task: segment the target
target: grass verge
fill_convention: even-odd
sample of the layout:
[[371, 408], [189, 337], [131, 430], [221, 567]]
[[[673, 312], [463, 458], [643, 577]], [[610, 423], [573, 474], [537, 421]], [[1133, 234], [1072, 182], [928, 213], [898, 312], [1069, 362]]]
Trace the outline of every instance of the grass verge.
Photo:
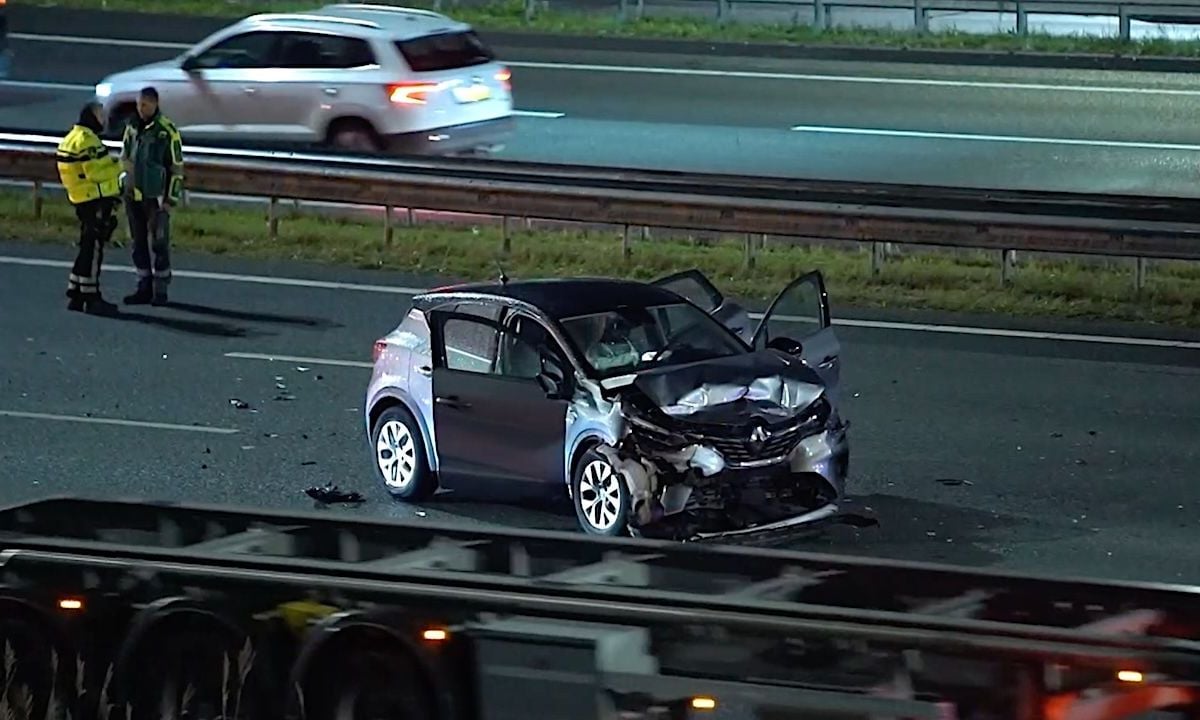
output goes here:
[[[1008, 288], [1000, 285], [997, 253], [913, 252], [887, 263], [878, 277], [871, 274], [868, 251], [772, 243], [756, 252], [754, 268], [746, 269], [743, 239], [712, 240], [660, 239], [634, 241], [630, 260], [623, 257], [620, 236], [614, 231], [529, 231], [511, 232], [511, 253], [502, 261], [510, 277], [597, 275], [649, 279], [695, 266], [727, 292], [751, 300], [765, 301], [795, 277], [816, 267], [825, 274], [834, 307], [933, 309], [943, 311], [1141, 321], [1200, 328], [1200, 264], [1155, 263], [1140, 296], [1132, 286], [1132, 260], [1105, 265], [1049, 260], [1023, 261]], [[503, 238], [499, 225], [455, 226], [429, 223], [397, 228], [391, 246], [384, 243], [382, 224], [365, 217], [300, 214], [282, 218], [277, 239], [267, 237], [264, 206], [251, 209], [208, 205], [178, 210], [172, 222], [174, 248], [214, 255], [277, 260], [299, 260], [368, 269], [382, 269], [472, 279], [494, 279]], [[5, 190], [0, 193], [0, 239], [72, 244], [77, 233], [74, 215], [63, 198], [50, 199], [41, 218], [35, 218], [29, 194]], [[125, 239], [124, 219], [114, 238]], [[120, 259], [120, 249], [108, 257]]]
[[[446, 12], [481, 29], [542, 32], [597, 37], [632, 37], [718, 41], [781, 42], [809, 45], [1018, 52], [1071, 53], [1132, 56], [1200, 57], [1200, 41], [1181, 41], [1162, 38], [1124, 42], [1115, 38], [1037, 34], [1022, 36], [1011, 33], [981, 34], [952, 31], [920, 35], [911, 31], [868, 28], [843, 28], [821, 31], [805, 25], [745, 23], [720, 24], [705, 18], [645, 18], [623, 22], [616, 17], [616, 0], [612, 4], [612, 12], [586, 14], [581, 12], [545, 11], [526, 21], [521, 0], [499, 0], [474, 7], [453, 7]], [[239, 17], [255, 12], [305, 10], [321, 5], [321, 1], [261, 0], [251, 3], [198, 0], [56, 0], [45, 5], [78, 8], [227, 17]], [[432, 8], [426, 0], [412, 0], [408, 5]]]

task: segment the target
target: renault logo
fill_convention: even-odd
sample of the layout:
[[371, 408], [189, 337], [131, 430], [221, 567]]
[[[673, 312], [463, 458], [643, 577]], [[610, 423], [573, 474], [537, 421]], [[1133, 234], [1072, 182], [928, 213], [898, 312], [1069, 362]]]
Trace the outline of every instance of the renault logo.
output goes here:
[[771, 437], [771, 432], [761, 425], [757, 425], [750, 435], [749, 439], [751, 447], [756, 450], [760, 449], [765, 442]]

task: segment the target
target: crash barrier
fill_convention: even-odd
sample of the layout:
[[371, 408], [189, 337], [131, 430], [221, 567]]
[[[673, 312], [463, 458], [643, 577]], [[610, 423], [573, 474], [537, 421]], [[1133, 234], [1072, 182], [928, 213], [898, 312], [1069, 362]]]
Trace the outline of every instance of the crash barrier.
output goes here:
[[751, 717], [1025, 718], [1115, 720], [1156, 708], [1199, 709], [1200, 651], [1196, 588], [1026, 576], [897, 561], [631, 539], [599, 539], [579, 534], [397, 523], [312, 513], [248, 511], [210, 506], [58, 497], [0, 509], [0, 626], [11, 687], [32, 686], [38, 709], [53, 701], [76, 717], [93, 717], [96, 706], [126, 708], [131, 719], [199, 714], [180, 702], [222, 707], [221, 717], [329, 717], [352, 701], [391, 701], [395, 716], [427, 720], [540, 719], [687, 717], [718, 707], [739, 707]]
[[[187, 186], [191, 192], [269, 198], [269, 233], [277, 231], [279, 198], [386, 207], [384, 235], [390, 241], [394, 230], [393, 209], [404, 207], [505, 217], [505, 251], [510, 217], [624, 225], [627, 251], [630, 228], [649, 227], [856, 241], [1014, 251], [1032, 251], [1189, 260], [1200, 260], [1200, 199], [1039, 192], [779, 179], [527, 163], [489, 160], [372, 158], [232, 148], [187, 146]], [[44, 184], [59, 181], [53, 157], [59, 137], [0, 132], [0, 176], [35, 183], [35, 203]]]

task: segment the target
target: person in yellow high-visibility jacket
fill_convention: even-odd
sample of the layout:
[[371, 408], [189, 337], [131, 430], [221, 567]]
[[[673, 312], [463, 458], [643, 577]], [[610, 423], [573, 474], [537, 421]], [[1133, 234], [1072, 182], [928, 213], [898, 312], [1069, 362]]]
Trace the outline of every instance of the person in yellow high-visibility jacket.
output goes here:
[[56, 158], [59, 175], [80, 223], [80, 234], [78, 251], [69, 276], [67, 295], [69, 299], [68, 309], [96, 314], [113, 314], [117, 307], [102, 298], [99, 281], [104, 246], [110, 239], [117, 225], [114, 209], [120, 203], [121, 189], [119, 178], [122, 169], [119, 159], [110, 153], [99, 137], [104, 126], [102, 106], [92, 101], [84, 106], [76, 123], [57, 148]]

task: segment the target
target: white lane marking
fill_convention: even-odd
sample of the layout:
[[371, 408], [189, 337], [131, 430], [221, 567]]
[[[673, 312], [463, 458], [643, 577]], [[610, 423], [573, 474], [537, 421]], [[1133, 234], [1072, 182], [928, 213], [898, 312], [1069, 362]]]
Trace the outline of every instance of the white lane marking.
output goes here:
[[229, 428], [225, 428], [197, 425], [182, 425], [178, 424], [110, 418], [91, 416], [81, 416], [0, 410], [0, 416], [17, 418], [92, 424], [100, 424], [166, 430], [185, 431], [218, 434], [236, 434], [240, 430]]
[[137, 47], [160, 49], [189, 49], [194, 44], [175, 43], [159, 41], [151, 41], [117, 38], [91, 37], [48, 34], [9, 33], [10, 39], [34, 42], [52, 42], [91, 45]]
[[[1090, 85], [1063, 85], [1059, 84], [890, 77], [723, 70], [713, 70], [594, 64], [508, 61], [507, 65], [518, 68], [679, 76], [873, 84], [886, 84], [940, 87], [1065, 92], [1181, 96], [1200, 96], [1200, 90]], [[10, 37], [17, 40], [142, 47], [183, 50], [194, 46], [189, 44], [150, 41], [34, 34], [10, 33]]]
[[[849, 319], [834, 320], [834, 325], [860, 328], [920, 332], [931, 332], [966, 335], [1099, 343], [1105, 344], [1200, 350], [1200, 341], [1188, 341], [1138, 337], [1127, 337], [1018, 330], [949, 325], [940, 325]], [[209, 280], [319, 289], [344, 290], [401, 295], [413, 295], [426, 292], [431, 288], [363, 284], [267, 276], [180, 270], [172, 270], [173, 276]], [[61, 268], [72, 268], [72, 262], [37, 258], [0, 256], [0, 264]], [[104, 271], [136, 272], [132, 266], [106, 265]], [[784, 315], [777, 318], [789, 322], [810, 322], [808, 318]], [[762, 313], [750, 313], [751, 319], [762, 319]]]
[[226, 352], [223, 357], [238, 359], [259, 360], [273, 362], [277, 361], [309, 365], [319, 365], [349, 367], [372, 368], [373, 364], [368, 362], [297, 356], [256, 353], [234, 352]]
[[[32, 88], [41, 89], [67, 91], [94, 92], [95, 85], [19, 80], [0, 80], [0, 87]], [[555, 119], [565, 117], [566, 113], [554, 111], [518, 110], [513, 110], [513, 115], [524, 117]]]
[[799, 125], [789, 128], [793, 131], [808, 133], [944, 140], [957, 140], [985, 142], [1088, 146], [1099, 147], [1182, 151], [1195, 152], [1200, 151], [1200, 145], [1192, 144], [1162, 143], [1079, 139], [1073, 138], [1044, 138], [1038, 137], [921, 131], [884, 129]]
[[514, 110], [513, 115], [525, 117], [529, 117], [555, 119], [565, 117], [565, 113], [550, 111], [536, 111]]

